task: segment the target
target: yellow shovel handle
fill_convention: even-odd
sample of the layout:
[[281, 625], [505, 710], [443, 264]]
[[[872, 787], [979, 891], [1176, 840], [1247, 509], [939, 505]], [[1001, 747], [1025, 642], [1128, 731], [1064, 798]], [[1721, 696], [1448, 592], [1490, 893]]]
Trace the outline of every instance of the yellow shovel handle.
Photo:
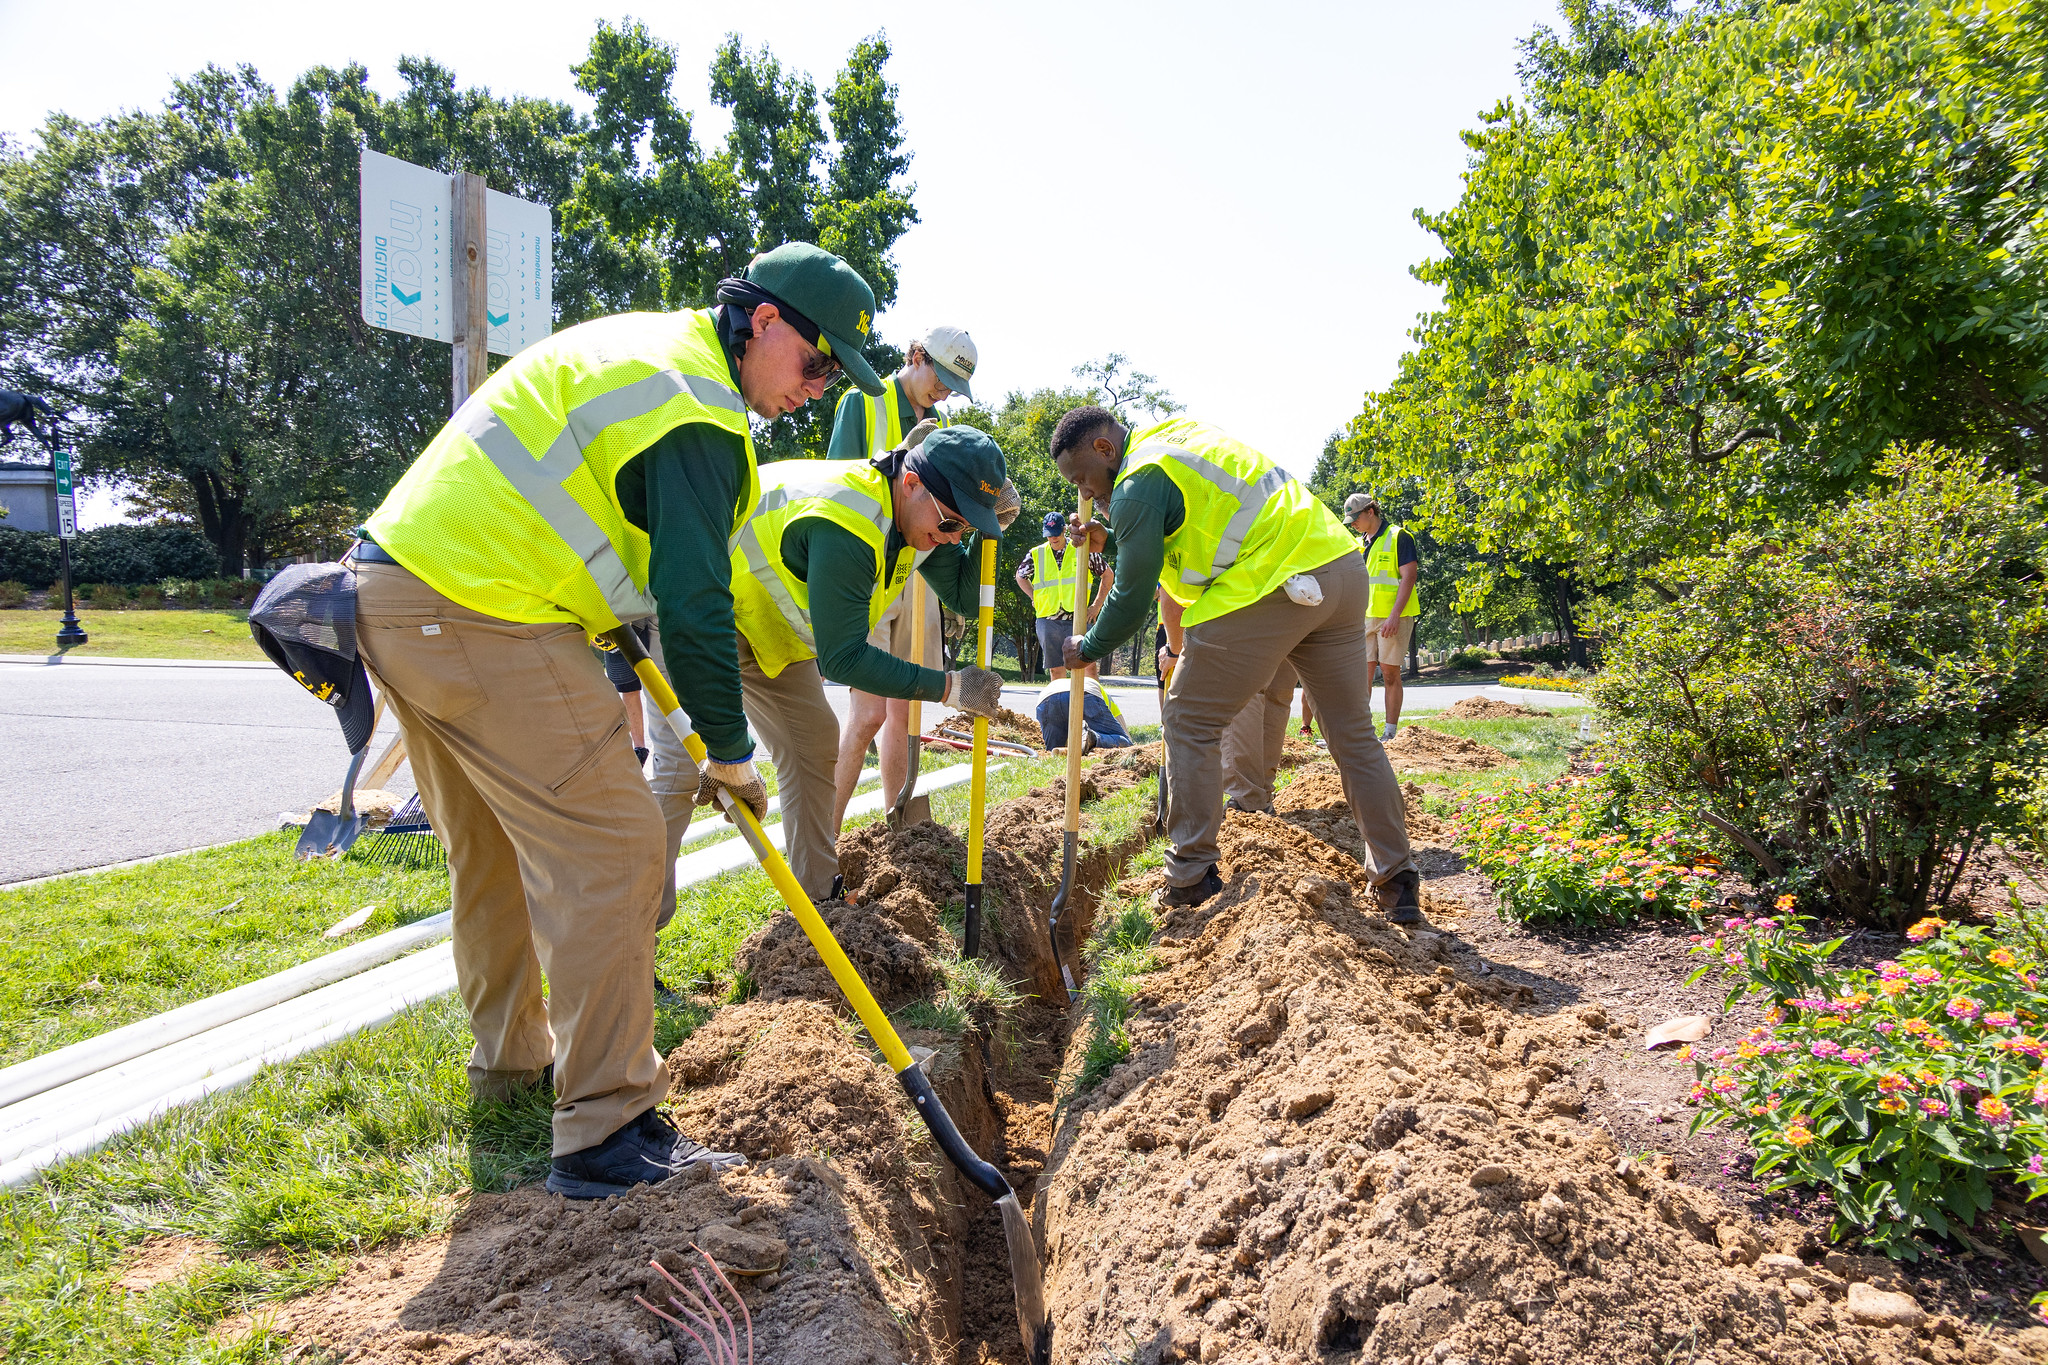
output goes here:
[[[820, 916], [780, 852], [767, 839], [752, 809], [721, 788], [717, 797], [751, 847], [763, 870], [767, 873], [893, 1071], [900, 1074], [915, 1064], [895, 1030]], [[604, 636], [622, 653], [694, 761], [701, 766], [708, 756], [702, 740], [691, 730], [676, 695], [628, 627], [622, 626]]]

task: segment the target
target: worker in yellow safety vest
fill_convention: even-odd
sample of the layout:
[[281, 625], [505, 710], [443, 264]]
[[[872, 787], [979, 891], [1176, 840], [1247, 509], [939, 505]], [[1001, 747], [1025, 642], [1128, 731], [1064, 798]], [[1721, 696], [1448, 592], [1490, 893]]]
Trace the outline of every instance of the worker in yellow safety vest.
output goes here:
[[711, 758], [690, 780], [701, 802], [726, 789], [760, 813], [767, 803], [743, 709], [729, 553], [760, 497], [749, 412], [770, 421], [820, 397], [841, 371], [872, 393], [882, 385], [861, 352], [876, 305], [870, 286], [837, 256], [800, 242], [759, 255], [741, 276], [720, 281], [711, 309], [604, 317], [557, 333], [514, 356], [481, 384], [405, 473], [367, 523], [349, 558], [356, 571], [358, 649], [403, 730], [425, 812], [449, 849], [456, 979], [476, 1037], [468, 1069], [473, 1092], [490, 1097], [553, 1083], [551, 1190], [575, 1199], [609, 1196], [697, 1165], [741, 1162], [680, 1135], [656, 1114], [670, 1082], [654, 1039], [653, 971], [663, 874], [663, 814], [636, 762], [617, 697], [587, 642], [602, 632], [659, 614], [657, 631], [682, 700]]
[[1181, 607], [1180, 620], [1166, 623], [1175, 665], [1161, 710], [1170, 782], [1165, 905], [1196, 906], [1221, 890], [1217, 837], [1225, 813], [1220, 736], [1257, 693], [1271, 686], [1281, 663], [1289, 663], [1319, 699], [1327, 741], [1369, 855], [1367, 869], [1388, 917], [1399, 923], [1420, 922], [1419, 878], [1406, 833], [1403, 796], [1373, 726], [1369, 699], [1356, 684], [1367, 656], [1363, 620], [1369, 594], [1364, 564], [1341, 524], [1303, 485], [1261, 453], [1209, 425], [1176, 417], [1133, 432], [1100, 406], [1065, 413], [1054, 430], [1049, 449], [1062, 477], [1109, 512], [1108, 527], [1090, 527], [1091, 542], [1113, 533], [1124, 577], [1086, 636], [1066, 642], [1068, 668], [1102, 657], [1143, 625], [1155, 581]]
[[1402, 526], [1386, 521], [1374, 496], [1355, 492], [1344, 503], [1344, 519], [1360, 540], [1371, 587], [1366, 624], [1372, 663], [1367, 664], [1366, 687], [1369, 692], [1375, 666], [1385, 687], [1383, 741], [1395, 738], [1403, 705], [1403, 669], [1419, 613], [1419, 555], [1414, 537]]
[[[1050, 511], [1043, 520], [1042, 529], [1045, 537], [1019, 564], [1014, 576], [1019, 590], [1033, 600], [1037, 636], [1049, 675], [1054, 680], [1065, 679], [1064, 640], [1071, 634], [1079, 591], [1079, 555], [1068, 556], [1068, 516]], [[1098, 615], [1114, 583], [1114, 572], [1103, 553], [1089, 554], [1089, 581], [1092, 589], [1090, 619]], [[1099, 677], [1099, 665], [1091, 664], [1087, 671], [1090, 677]]]
[[[978, 363], [978, 351], [970, 335], [960, 327], [938, 326], [910, 345], [904, 367], [887, 380], [883, 393], [872, 396], [850, 392], [839, 403], [827, 453], [833, 459], [874, 459], [905, 446], [919, 425], [929, 430], [945, 426], [938, 405], [957, 395], [972, 402], [971, 381]], [[837, 809], [841, 814], [850, 800], [870, 742], [876, 745], [883, 791], [900, 792], [907, 774], [909, 701], [899, 698], [885, 698], [857, 687], [851, 690], [838, 761]], [[915, 594], [906, 592], [890, 605], [871, 632], [870, 644], [899, 658], [911, 660], [915, 632], [911, 610]], [[934, 594], [924, 593], [923, 651], [912, 663], [936, 671], [943, 662], [943, 634], [939, 604]]]
[[[748, 718], [767, 745], [777, 776], [784, 844], [794, 875], [814, 901], [833, 896], [837, 879], [835, 779], [840, 727], [822, 686], [826, 680], [857, 686], [876, 696], [940, 702], [974, 714], [993, 715], [1000, 701], [1001, 676], [970, 664], [952, 673], [928, 669], [871, 645], [868, 632], [904, 591], [914, 565], [930, 589], [962, 615], [977, 615], [980, 602], [980, 537], [998, 537], [1020, 505], [1000, 450], [985, 433], [965, 427], [942, 431], [871, 461], [779, 461], [763, 469], [760, 503], [739, 534], [731, 560], [742, 684]], [[655, 786], [663, 789], [668, 773], [691, 768], [682, 744], [662, 727], [651, 727]], [[691, 802], [665, 802], [671, 860], [689, 825]]]

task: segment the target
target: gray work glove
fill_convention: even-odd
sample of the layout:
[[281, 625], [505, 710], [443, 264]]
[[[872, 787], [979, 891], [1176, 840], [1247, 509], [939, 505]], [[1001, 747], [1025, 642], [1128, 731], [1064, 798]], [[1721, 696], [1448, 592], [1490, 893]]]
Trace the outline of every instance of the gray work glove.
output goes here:
[[917, 449], [927, 437], [940, 428], [938, 419], [928, 417], [915, 425], [905, 437], [902, 443], [896, 448], [898, 452], [905, 452]]
[[946, 704], [969, 713], [989, 717], [995, 716], [1000, 706], [1001, 676], [995, 672], [970, 665], [947, 675]]
[[[736, 763], [723, 763], [716, 760], [708, 760], [700, 774], [700, 784], [696, 797], [696, 805], [722, 804], [718, 801], [719, 788], [723, 788], [730, 792], [735, 800], [752, 808], [757, 820], [765, 820], [768, 800], [765, 785], [752, 758]], [[724, 815], [729, 823], [737, 823], [729, 811]]]
[[1021, 511], [1021, 500], [1013, 482], [1006, 479], [993, 504], [993, 510], [1001, 530], [1007, 531]]

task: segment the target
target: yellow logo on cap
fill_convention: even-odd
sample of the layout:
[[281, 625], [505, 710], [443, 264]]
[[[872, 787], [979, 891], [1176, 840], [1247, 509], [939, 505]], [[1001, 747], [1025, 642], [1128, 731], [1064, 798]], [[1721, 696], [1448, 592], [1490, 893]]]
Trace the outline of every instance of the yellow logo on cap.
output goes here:
[[865, 310], [859, 314], [856, 324], [856, 331], [864, 338], [868, 335], [871, 320], [869, 315]]
[[981, 490], [993, 497], [1000, 496], [1001, 490], [990, 485], [984, 480], [980, 480], [979, 483]]

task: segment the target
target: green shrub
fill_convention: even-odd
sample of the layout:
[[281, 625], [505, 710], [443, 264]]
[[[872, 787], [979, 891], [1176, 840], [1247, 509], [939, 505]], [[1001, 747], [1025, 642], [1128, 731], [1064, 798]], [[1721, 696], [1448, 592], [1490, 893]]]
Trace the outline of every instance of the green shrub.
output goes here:
[[22, 606], [27, 601], [28, 593], [27, 586], [17, 580], [0, 581], [0, 608], [10, 608]]
[[1630, 922], [1643, 915], [1683, 913], [1695, 918], [1706, 908], [1702, 896], [1713, 882], [1712, 860], [1703, 851], [1686, 847], [1685, 823], [1670, 809], [1634, 809], [1626, 779], [1595, 765], [1593, 773], [1522, 785], [1465, 803], [1457, 813], [1454, 828], [1461, 852], [1496, 888], [1500, 918], [1527, 923], [1563, 920], [1577, 924]]
[[100, 582], [88, 582], [75, 587], [74, 596], [80, 604], [89, 605], [103, 609], [126, 605], [129, 591], [122, 585]]
[[1823, 888], [1844, 910], [1868, 920], [1904, 923], [1949, 894], [1969, 854], [1983, 839], [2022, 828], [2048, 757], [2048, 531], [2039, 497], [2010, 477], [1925, 448], [1891, 454], [1879, 468], [1893, 487], [1850, 502], [1774, 539], [1737, 534], [1717, 554], [1664, 564], [1650, 576], [1680, 589], [1674, 602], [1641, 597], [1601, 618], [1607, 662], [1591, 690], [1608, 717], [1618, 756], [1643, 786], [1729, 836], [1761, 875], [1792, 890]]
[[1764, 1026], [1704, 1057], [1682, 1052], [1697, 1074], [1688, 1102], [1701, 1106], [1693, 1131], [1724, 1122], [1744, 1130], [1755, 1150], [1757, 1175], [1776, 1173], [1773, 1191], [1800, 1184], [1825, 1188], [1836, 1206], [1835, 1233], [1861, 1232], [1892, 1256], [1917, 1259], [1916, 1232], [1948, 1236], [1953, 1224], [1970, 1225], [1993, 1204], [1992, 1179], [2004, 1177], [2047, 1191], [2048, 1130], [2043, 1130], [2048, 1084], [2038, 1072], [2048, 1045], [2037, 1033], [2048, 1013], [2038, 948], [2023, 936], [2002, 939], [1929, 917], [1907, 931], [1916, 946], [1873, 969], [1836, 970], [1829, 961], [1844, 939], [1814, 944], [1787, 894], [1776, 917], [1729, 918], [1715, 937], [1696, 936], [1693, 951], [1710, 959], [1691, 979], [1717, 970], [1730, 980], [1729, 1003], [1752, 993], [1772, 999]]
[[1487, 662], [1488, 654], [1483, 648], [1469, 647], [1456, 650], [1449, 659], [1449, 668], [1465, 670], [1480, 668]]
[[191, 527], [176, 525], [115, 525], [81, 533], [72, 547], [75, 580], [114, 583], [126, 585], [153, 584], [167, 577], [205, 577], [220, 572], [219, 555], [205, 538]]
[[0, 579], [19, 582], [32, 589], [48, 588], [56, 582], [60, 571], [59, 538], [48, 533], [30, 532], [0, 526]]

